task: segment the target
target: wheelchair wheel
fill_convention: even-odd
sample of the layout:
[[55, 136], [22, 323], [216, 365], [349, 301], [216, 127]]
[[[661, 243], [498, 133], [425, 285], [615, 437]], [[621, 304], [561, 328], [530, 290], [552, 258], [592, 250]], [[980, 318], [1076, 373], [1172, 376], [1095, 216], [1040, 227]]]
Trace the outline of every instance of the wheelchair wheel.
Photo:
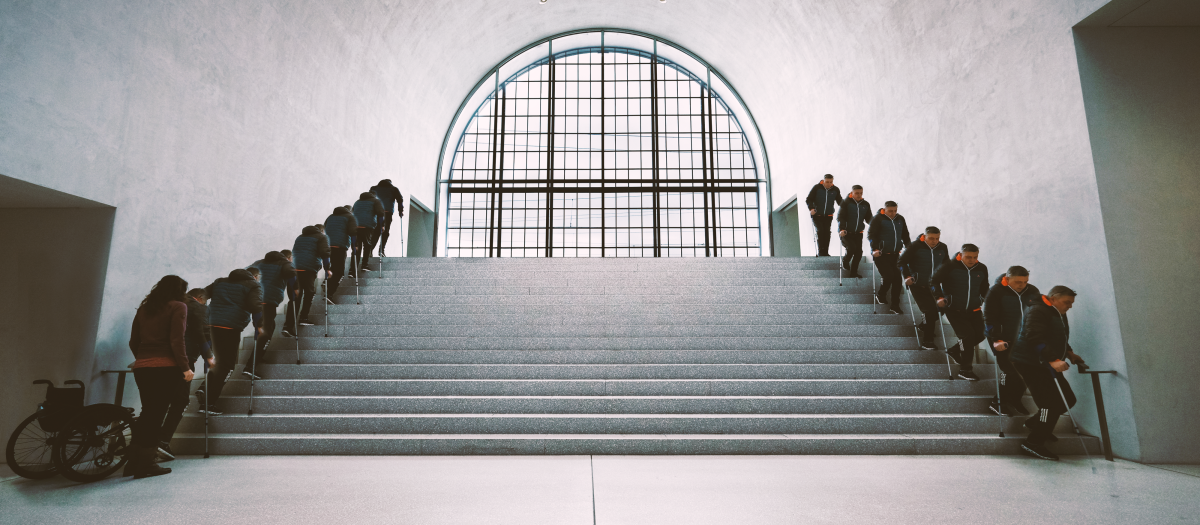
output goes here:
[[9, 439], [5, 451], [5, 457], [7, 464], [17, 475], [31, 479], [44, 479], [52, 477], [57, 473], [52, 460], [52, 453], [53, 441], [56, 433], [44, 430], [38, 421], [39, 413], [35, 413], [20, 423]]
[[104, 479], [123, 467], [128, 460], [127, 452], [131, 443], [134, 418], [129, 410], [119, 406], [108, 404], [99, 404], [86, 407], [57, 434], [51, 456], [55, 467], [65, 478], [79, 482], [90, 482]]

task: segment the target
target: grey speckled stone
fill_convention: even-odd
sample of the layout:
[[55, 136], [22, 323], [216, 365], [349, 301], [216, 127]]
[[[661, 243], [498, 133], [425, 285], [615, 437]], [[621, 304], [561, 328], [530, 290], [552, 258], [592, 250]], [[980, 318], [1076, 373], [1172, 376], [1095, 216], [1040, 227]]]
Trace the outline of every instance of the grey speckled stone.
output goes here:
[[661, 337], [449, 337], [322, 337], [314, 334], [310, 337], [300, 337], [301, 349], [434, 349], [457, 350], [519, 349], [538, 350], [621, 350], [644, 349], [667, 350], [726, 350], [749, 349], [778, 350], [831, 349], [917, 349], [915, 337]]
[[[827, 350], [519, 350], [392, 350], [380, 349], [350, 350], [346, 349], [332, 350], [301, 350], [304, 364], [577, 364], [741, 364], [764, 363], [792, 364], [941, 364], [945, 362], [944, 353], [934, 351], [881, 349]], [[276, 339], [268, 348], [262, 363], [288, 364], [295, 363], [294, 341]]]
[[[829, 364], [581, 364], [424, 364], [379, 365], [266, 364], [260, 366], [265, 377], [272, 379], [632, 379], [941, 379], [947, 376], [945, 364], [889, 364], [883, 365]], [[988, 378], [991, 372], [980, 367], [979, 376]]]

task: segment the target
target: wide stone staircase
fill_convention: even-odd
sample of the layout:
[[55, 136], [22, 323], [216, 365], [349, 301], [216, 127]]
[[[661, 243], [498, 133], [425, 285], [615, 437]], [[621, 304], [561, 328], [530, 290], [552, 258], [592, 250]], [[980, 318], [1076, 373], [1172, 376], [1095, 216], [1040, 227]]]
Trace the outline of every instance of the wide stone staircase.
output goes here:
[[[991, 366], [975, 366], [982, 381], [949, 380], [944, 352], [918, 348], [910, 316], [873, 312], [870, 279], [848, 279], [839, 287], [835, 258], [653, 259], [553, 259], [387, 258], [356, 285], [347, 277], [328, 309], [314, 305], [312, 326], [302, 328], [299, 340], [277, 338], [270, 344], [263, 380], [255, 382], [252, 416], [249, 383], [236, 373], [226, 390], [226, 415], [210, 418], [209, 449], [215, 454], [1015, 454], [1025, 433], [1020, 418], [998, 418], [986, 408], [996, 389]], [[181, 454], [203, 451], [203, 419], [192, 406], [172, 446]], [[1063, 455], [1084, 453], [1065, 416], [1054, 449]], [[1098, 439], [1085, 437], [1089, 451], [1099, 451]]]

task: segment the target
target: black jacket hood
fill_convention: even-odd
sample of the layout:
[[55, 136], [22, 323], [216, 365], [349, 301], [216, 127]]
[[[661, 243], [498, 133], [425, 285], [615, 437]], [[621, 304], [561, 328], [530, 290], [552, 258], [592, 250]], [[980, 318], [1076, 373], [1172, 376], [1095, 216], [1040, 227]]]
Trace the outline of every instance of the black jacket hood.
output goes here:
[[229, 273], [227, 278], [231, 280], [241, 281], [246, 280], [255, 280], [254, 276], [246, 269], [235, 269]]
[[352, 215], [351, 211], [344, 207], [335, 207], [333, 211], [333, 215], [347, 216]]
[[264, 262], [271, 263], [278, 263], [287, 262], [287, 259], [278, 251], [272, 251], [268, 252], [264, 258]]
[[314, 226], [305, 226], [302, 231], [302, 235], [316, 234], [321, 232]]

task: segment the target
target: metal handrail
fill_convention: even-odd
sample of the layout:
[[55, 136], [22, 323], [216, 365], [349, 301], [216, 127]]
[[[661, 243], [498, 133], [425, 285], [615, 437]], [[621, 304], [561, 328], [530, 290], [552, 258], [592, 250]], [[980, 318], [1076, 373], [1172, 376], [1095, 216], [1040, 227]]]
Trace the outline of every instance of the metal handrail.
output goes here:
[[119, 374], [118, 379], [114, 403], [118, 406], [122, 406], [123, 397], [127, 374], [133, 371], [130, 369], [126, 369], [124, 370], [104, 370], [99, 373], [104, 374], [108, 374], [112, 373]]
[[1102, 446], [1106, 461], [1114, 461], [1106, 415], [1099, 378], [1101, 374], [1110, 374], [1117, 375], [1117, 372], [1112, 370], [1090, 370], [1086, 364], [1079, 364], [1077, 367], [1079, 373], [1091, 375], [1096, 405], [1101, 432]]

